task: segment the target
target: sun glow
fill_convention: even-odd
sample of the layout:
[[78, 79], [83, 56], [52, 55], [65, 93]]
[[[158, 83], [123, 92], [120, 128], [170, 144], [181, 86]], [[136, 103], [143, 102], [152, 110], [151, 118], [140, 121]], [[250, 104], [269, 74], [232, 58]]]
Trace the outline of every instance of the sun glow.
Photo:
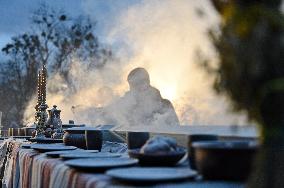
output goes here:
[[172, 85], [160, 82], [156, 84], [155, 83], [155, 87], [160, 90], [161, 95], [162, 97], [171, 101], [173, 101], [178, 98], [176, 87]]

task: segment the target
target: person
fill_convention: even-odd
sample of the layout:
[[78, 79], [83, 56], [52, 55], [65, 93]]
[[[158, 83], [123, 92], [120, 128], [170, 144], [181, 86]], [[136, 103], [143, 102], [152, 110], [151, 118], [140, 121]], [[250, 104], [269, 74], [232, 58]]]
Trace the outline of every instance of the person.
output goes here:
[[169, 100], [162, 98], [159, 90], [154, 87], [150, 85], [150, 78], [148, 72], [143, 68], [139, 67], [132, 70], [129, 74], [127, 79], [129, 86], [129, 91], [126, 92], [125, 95], [114, 104], [112, 110], [119, 108], [119, 112], [117, 109], [117, 113], [113, 113], [114, 117], [113, 118], [117, 120], [119, 124], [131, 126], [148, 125], [172, 126], [179, 125], [179, 121], [173, 106]]

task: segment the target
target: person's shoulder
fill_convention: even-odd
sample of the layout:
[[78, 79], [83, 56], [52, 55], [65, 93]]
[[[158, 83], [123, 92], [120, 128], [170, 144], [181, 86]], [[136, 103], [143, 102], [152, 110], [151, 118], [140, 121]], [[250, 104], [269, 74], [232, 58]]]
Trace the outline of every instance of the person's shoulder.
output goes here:
[[160, 91], [156, 88], [152, 86], [149, 87], [151, 92], [159, 96], [161, 96]]
[[159, 90], [151, 85], [150, 87], [153, 91], [160, 92]]
[[166, 99], [162, 99], [162, 102], [165, 107], [173, 107], [173, 106], [170, 100]]
[[170, 100], [166, 99], [161, 100], [166, 104], [172, 104]]

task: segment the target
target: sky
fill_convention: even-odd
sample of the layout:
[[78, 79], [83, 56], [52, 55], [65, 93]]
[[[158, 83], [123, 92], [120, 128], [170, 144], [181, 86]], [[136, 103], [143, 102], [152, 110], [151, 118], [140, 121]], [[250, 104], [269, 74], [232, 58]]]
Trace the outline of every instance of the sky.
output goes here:
[[21, 33], [23, 31], [29, 30], [30, 24], [30, 17], [33, 11], [42, 3], [44, 3], [54, 8], [59, 10], [63, 9], [67, 13], [75, 17], [79, 15], [89, 15], [93, 20], [97, 20], [97, 34], [102, 41], [104, 41], [105, 35], [104, 35], [110, 27], [111, 27], [115, 24], [115, 20], [120, 13], [120, 12], [125, 10], [129, 7], [140, 2], [140, 0], [123, 0], [121, 1], [113, 0], [53, 0], [0, 0], [0, 49], [8, 42], [9, 42], [11, 37]]

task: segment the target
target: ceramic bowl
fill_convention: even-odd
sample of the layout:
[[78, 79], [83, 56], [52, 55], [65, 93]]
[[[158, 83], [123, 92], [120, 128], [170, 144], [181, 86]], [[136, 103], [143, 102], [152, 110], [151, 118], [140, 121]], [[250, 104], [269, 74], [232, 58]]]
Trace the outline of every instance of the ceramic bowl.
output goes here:
[[250, 173], [251, 168], [254, 158], [259, 146], [256, 142], [248, 141], [204, 141], [192, 143], [192, 146], [196, 152], [194, 154], [196, 166], [198, 171], [205, 179], [216, 180], [222, 180], [243, 181], [247, 180]]

